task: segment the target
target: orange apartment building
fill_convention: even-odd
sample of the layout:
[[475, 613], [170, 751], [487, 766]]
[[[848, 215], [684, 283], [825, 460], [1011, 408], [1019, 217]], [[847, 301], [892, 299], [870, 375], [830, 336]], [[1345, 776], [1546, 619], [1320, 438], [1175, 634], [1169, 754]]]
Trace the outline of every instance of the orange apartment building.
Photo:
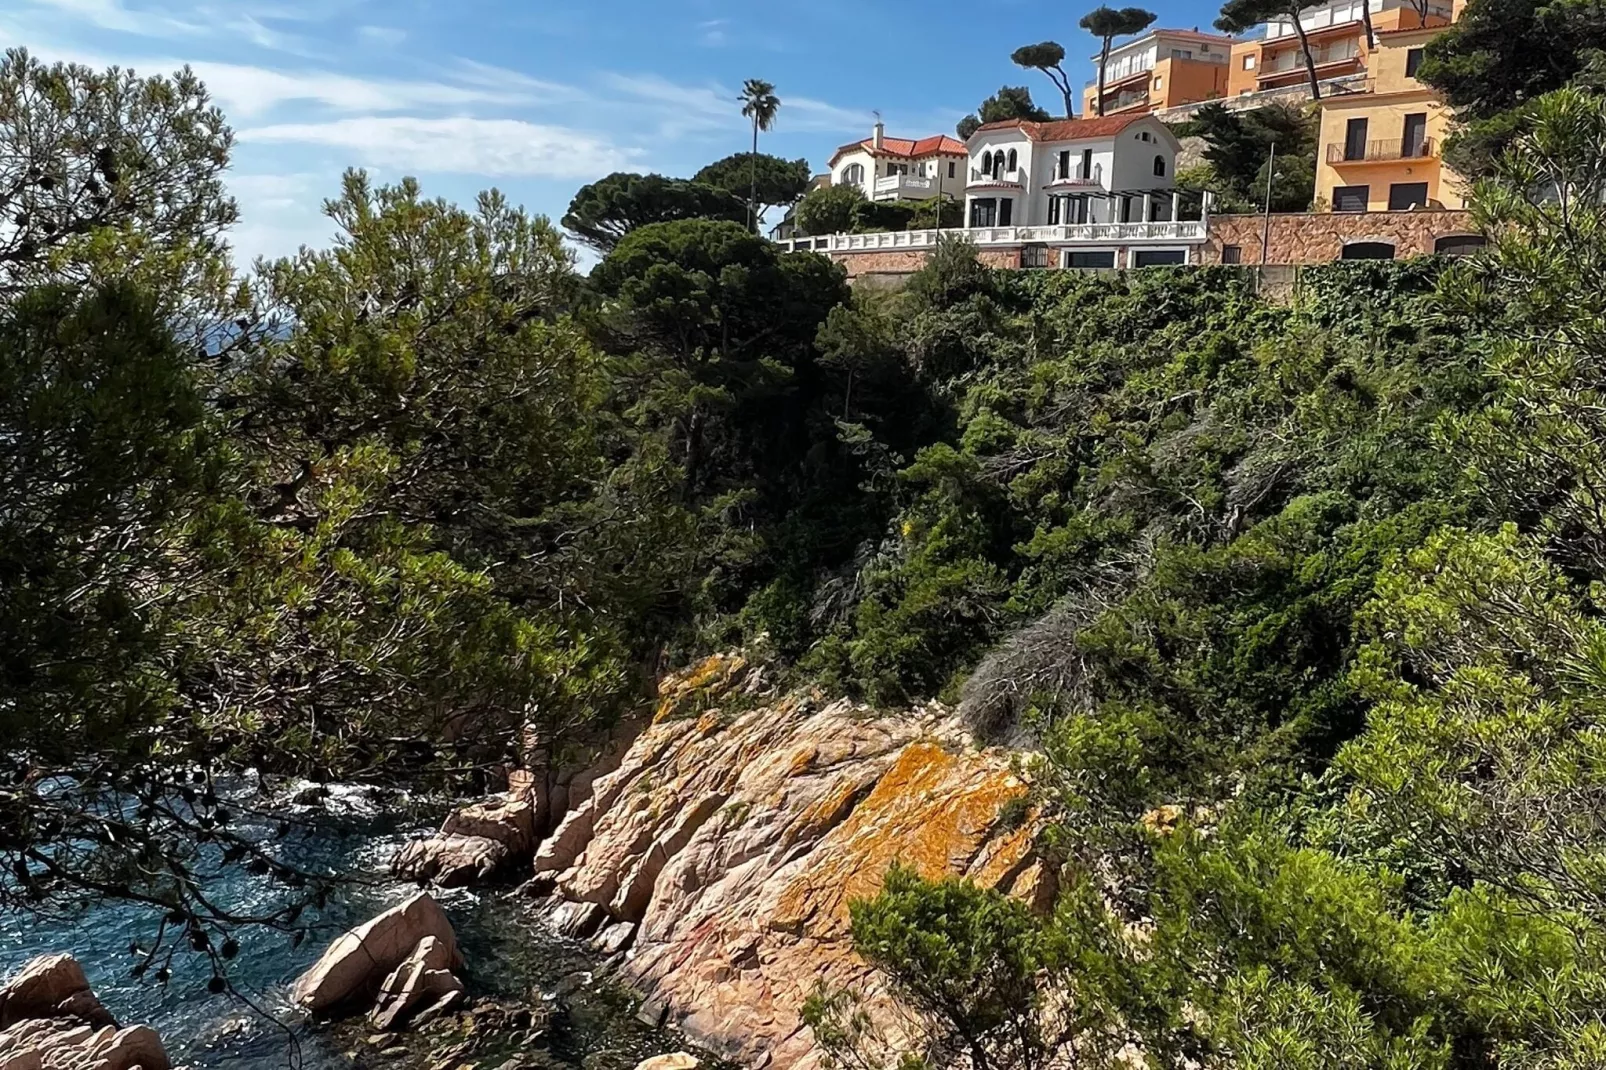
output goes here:
[[[1290, 19], [1278, 19], [1267, 24], [1265, 36], [1235, 44], [1229, 58], [1227, 96], [1234, 97], [1307, 84], [1308, 78], [1299, 36]], [[1317, 77], [1322, 81], [1365, 75], [1367, 68], [1367, 49], [1361, 4], [1367, 0], [1339, 0], [1303, 9], [1299, 20], [1310, 44]], [[1447, 0], [1428, 0], [1426, 23], [1410, 0], [1368, 0], [1375, 33], [1382, 33], [1448, 25], [1453, 10]]]
[[1466, 204], [1461, 180], [1441, 161], [1442, 143], [1451, 121], [1451, 109], [1415, 77], [1426, 43], [1443, 30], [1441, 26], [1378, 31], [1376, 48], [1368, 53], [1366, 92], [1334, 95], [1320, 100], [1321, 124], [1317, 163], [1316, 204], [1337, 211], [1401, 211], [1425, 208], [1459, 209]]
[[[1153, 111], [1227, 96], [1229, 61], [1235, 41], [1233, 37], [1194, 30], [1164, 29], [1152, 31], [1111, 49], [1106, 66], [1105, 115]], [[1096, 78], [1089, 81], [1084, 92], [1083, 115], [1097, 115], [1098, 87]], [[1097, 71], [1099, 56], [1094, 55], [1092, 64]]]

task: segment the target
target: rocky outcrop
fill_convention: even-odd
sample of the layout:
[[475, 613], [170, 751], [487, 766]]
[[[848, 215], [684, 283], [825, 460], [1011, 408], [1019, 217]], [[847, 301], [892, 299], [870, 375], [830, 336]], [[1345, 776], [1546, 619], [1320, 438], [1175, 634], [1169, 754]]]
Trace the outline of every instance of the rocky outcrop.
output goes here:
[[157, 1034], [146, 1026], [120, 1027], [93, 993], [80, 965], [69, 955], [34, 958], [0, 990], [0, 1069], [14, 1070], [169, 1070], [170, 1061]]
[[848, 702], [827, 702], [813, 693], [766, 699], [752, 694], [744, 662], [722, 657], [667, 682], [655, 720], [636, 740], [617, 770], [597, 780], [590, 799], [564, 817], [534, 856], [537, 879], [555, 890], [553, 922], [567, 931], [626, 947], [622, 970], [688, 1034], [744, 1063], [783, 1068], [816, 1066], [813, 1038], [800, 1020], [801, 1005], [817, 983], [863, 986], [875, 1007], [875, 979], [851, 949], [847, 908], [852, 899], [875, 895], [891, 863], [910, 865], [931, 876], [961, 874], [1046, 909], [1056, 892], [1055, 871], [1034, 849], [1035, 833], [1019, 819], [1024, 788], [1005, 753], [975, 750], [940, 707], [886, 718]]
[[463, 999], [463, 990], [454, 973], [463, 965], [452, 926], [438, 902], [422, 893], [339, 937], [292, 987], [291, 1000], [316, 1016], [364, 1005], [372, 1006], [375, 1024], [386, 1030], [397, 1028], [422, 1009], [436, 1014]]
[[528, 787], [521, 792], [485, 800], [451, 813], [436, 836], [408, 843], [392, 861], [392, 870], [401, 877], [446, 887], [460, 887], [486, 880], [513, 860], [528, 858], [535, 844], [538, 812]]

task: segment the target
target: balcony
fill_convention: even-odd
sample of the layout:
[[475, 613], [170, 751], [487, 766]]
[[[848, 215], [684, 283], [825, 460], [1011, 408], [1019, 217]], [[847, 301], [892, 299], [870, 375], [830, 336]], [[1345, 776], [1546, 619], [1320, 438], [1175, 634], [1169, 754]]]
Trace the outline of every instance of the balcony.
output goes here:
[[1024, 178], [1024, 171], [1020, 169], [1010, 171], [1002, 170], [988, 172], [975, 168], [970, 168], [967, 188], [991, 188], [1004, 187], [1019, 188], [1023, 186]]
[[[1293, 73], [1305, 73], [1305, 64], [1302, 49], [1295, 47], [1288, 51], [1280, 51], [1274, 57], [1264, 60], [1261, 66], [1259, 77], [1263, 80]], [[1351, 41], [1341, 46], [1312, 49], [1312, 60], [1319, 73], [1324, 66], [1359, 61], [1363, 59], [1360, 47]]]
[[1418, 160], [1433, 158], [1437, 155], [1435, 141], [1429, 137], [1409, 141], [1398, 139], [1367, 141], [1364, 146], [1351, 146], [1343, 144], [1332, 144], [1327, 147], [1326, 160], [1329, 165], [1350, 165]]
[[[897, 200], [901, 199], [914, 200], [929, 199], [937, 194], [937, 178], [906, 174], [894, 175], [877, 177], [874, 181], [872, 196], [874, 200]], [[957, 186], [957, 182], [950, 185]]]

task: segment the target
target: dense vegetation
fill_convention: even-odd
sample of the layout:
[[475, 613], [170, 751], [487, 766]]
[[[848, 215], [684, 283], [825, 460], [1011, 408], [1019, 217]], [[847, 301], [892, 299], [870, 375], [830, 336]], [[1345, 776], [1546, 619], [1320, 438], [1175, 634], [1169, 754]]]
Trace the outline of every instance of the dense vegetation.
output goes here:
[[[489, 192], [467, 209], [350, 173], [326, 210], [340, 231], [334, 246], [241, 271], [227, 256], [229, 131], [197, 82], [47, 66], [12, 52], [0, 71], [0, 586], [0, 903], [23, 908], [100, 894], [148, 902], [160, 931], [138, 970], [187, 945], [226, 971], [233, 926], [253, 920], [293, 929], [296, 912], [234, 918], [207, 901], [200, 873], [220, 863], [308, 885], [236, 828], [215, 780], [235, 769], [479, 786], [505, 763], [550, 761], [644, 699], [657, 669], [738, 644], [785, 672], [883, 707], [947, 697], [982, 738], [1033, 743], [1027, 766], [1044, 849], [1063, 862], [1061, 901], [1048, 919], [981, 889], [894, 870], [882, 896], [854, 907], [854, 938], [917, 1024], [913, 1050], [882, 1051], [852, 992], [821, 992], [809, 1008], [817, 1033], [846, 1065], [1111, 1066], [1135, 1046], [1162, 1066], [1581, 1068], [1606, 1063], [1606, 839], [1600, 698], [1606, 673], [1603, 371], [1606, 331], [1606, 109], [1576, 86], [1538, 98], [1514, 119], [1475, 202], [1493, 246], [1473, 262], [1344, 263], [1308, 272], [1293, 304], [1270, 302], [1239, 268], [1153, 269], [1116, 276], [985, 270], [964, 242], [947, 242], [900, 293], [854, 292], [827, 258], [783, 252], [754, 233], [760, 206], [801, 196], [807, 169], [747, 152], [683, 180], [618, 174], [580, 191], [564, 223], [604, 257], [582, 278], [557, 229]], [[1264, 183], [1258, 148], [1308, 132], [1271, 114], [1217, 133], [1255, 146], [1214, 160], [1220, 182]]]
[[[994, 280], [985, 348], [957, 392], [958, 433], [904, 471], [925, 493], [901, 513], [905, 544], [834, 641], [842, 676], [876, 692], [942, 686], [949, 668], [986, 653], [955, 690], [978, 728], [1041, 733], [1043, 754], [1031, 767], [1046, 848], [1063, 860], [1061, 902], [1047, 920], [966, 885], [895, 872], [881, 896], [854, 908], [854, 936], [916, 1022], [916, 1052], [938, 1066], [1114, 1066], [1130, 1044], [1159, 1064], [1240, 1067], [1594, 1067], [1606, 1060], [1606, 827], [1601, 816], [1602, 578], [1600, 362], [1606, 351], [1606, 106], [1569, 89], [1540, 100], [1476, 202], [1496, 245], [1473, 265], [1338, 266], [1313, 275], [1305, 301], [1285, 310], [1263, 305], [1233, 276], [1200, 271], [1093, 284], [1060, 276]], [[842, 1062], [890, 1066], [851, 992], [820, 993], [809, 1014]]]

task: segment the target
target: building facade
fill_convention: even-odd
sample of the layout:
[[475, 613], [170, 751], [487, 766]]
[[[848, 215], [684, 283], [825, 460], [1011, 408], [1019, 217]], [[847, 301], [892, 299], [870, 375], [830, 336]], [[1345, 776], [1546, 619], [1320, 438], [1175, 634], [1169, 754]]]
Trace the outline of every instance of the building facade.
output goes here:
[[830, 184], [856, 186], [872, 201], [925, 200], [940, 196], [956, 199], [962, 195], [967, 154], [965, 144], [952, 137], [936, 136], [919, 139], [887, 137], [883, 123], [877, 122], [870, 137], [838, 148], [829, 161]]
[[1443, 30], [1435, 27], [1378, 31], [1376, 47], [1368, 52], [1366, 92], [1331, 96], [1320, 101], [1321, 121], [1315, 193], [1317, 206], [1338, 212], [1403, 211], [1427, 208], [1456, 210], [1466, 204], [1463, 181], [1442, 161], [1442, 146], [1451, 121], [1451, 109], [1415, 77], [1426, 43]]
[[[1448, 25], [1453, 12], [1448, 0], [1427, 0], [1426, 22], [1412, 0], [1338, 0], [1302, 9], [1299, 21], [1310, 46], [1318, 80], [1343, 79], [1366, 72], [1368, 50], [1361, 4], [1368, 4], [1374, 31], [1381, 32]], [[1309, 81], [1299, 35], [1290, 19], [1283, 18], [1267, 23], [1264, 36], [1234, 45], [1229, 61], [1227, 96], [1239, 97]]]
[[[1235, 42], [1233, 37], [1194, 30], [1157, 29], [1111, 49], [1105, 68], [1104, 115], [1153, 111], [1224, 97], [1228, 91], [1229, 58]], [[1098, 113], [1098, 85], [1096, 77], [1088, 82], [1084, 94], [1084, 114], [1090, 116]], [[1096, 71], [1100, 56], [1091, 57]]]
[[1163, 221], [1174, 218], [1175, 161], [1181, 146], [1168, 127], [1145, 113], [1044, 122], [1010, 121], [983, 125], [969, 138], [965, 189], [967, 226], [973, 228], [1121, 222]]

